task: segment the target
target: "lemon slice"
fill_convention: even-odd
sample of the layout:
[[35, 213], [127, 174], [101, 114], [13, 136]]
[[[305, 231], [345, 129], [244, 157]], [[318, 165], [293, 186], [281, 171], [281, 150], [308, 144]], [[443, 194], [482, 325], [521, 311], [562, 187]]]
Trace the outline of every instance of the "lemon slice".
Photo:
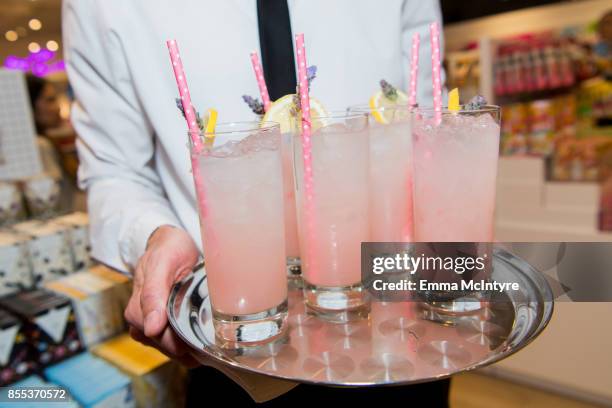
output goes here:
[[[294, 99], [294, 94], [290, 94], [282, 97], [272, 103], [262, 119], [262, 123], [267, 122], [275, 122], [280, 124], [281, 133], [289, 133], [292, 129], [292, 119], [291, 112], [294, 107], [293, 101]], [[312, 126], [313, 132], [325, 125], [324, 121], [320, 118], [327, 116], [327, 112], [321, 103], [317, 99], [310, 97], [310, 107]]]
[[454, 88], [449, 92], [448, 99], [448, 110], [452, 112], [458, 112], [460, 109], [460, 103], [459, 92], [458, 88]]
[[383, 124], [387, 124], [393, 122], [394, 110], [392, 109], [385, 109], [398, 105], [408, 105], [409, 99], [407, 95], [401, 91], [397, 89], [397, 98], [394, 100], [387, 98], [382, 91], [378, 91], [370, 98], [369, 105], [372, 115], [377, 122]]

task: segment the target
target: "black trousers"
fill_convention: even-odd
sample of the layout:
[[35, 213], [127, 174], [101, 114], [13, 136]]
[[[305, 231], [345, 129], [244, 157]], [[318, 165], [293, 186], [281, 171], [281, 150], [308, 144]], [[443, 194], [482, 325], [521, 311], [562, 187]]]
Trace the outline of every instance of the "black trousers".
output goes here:
[[200, 367], [189, 372], [186, 403], [186, 407], [191, 408], [210, 406], [211, 395], [213, 395], [225, 404], [232, 406], [245, 407], [253, 406], [260, 407], [283, 407], [300, 406], [307, 403], [317, 403], [321, 404], [338, 401], [343, 404], [357, 403], [362, 404], [400, 403], [406, 406], [416, 404], [433, 408], [447, 408], [450, 384], [450, 379], [408, 386], [392, 386], [365, 388], [338, 388], [301, 384], [285, 394], [273, 400], [257, 405], [243, 389], [214, 368], [208, 367]]

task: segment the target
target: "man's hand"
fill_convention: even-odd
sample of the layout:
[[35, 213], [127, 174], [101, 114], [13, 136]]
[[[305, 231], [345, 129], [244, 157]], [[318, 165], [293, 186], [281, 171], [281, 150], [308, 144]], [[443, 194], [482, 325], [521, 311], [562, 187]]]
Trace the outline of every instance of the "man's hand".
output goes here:
[[124, 314], [130, 326], [130, 335], [136, 340], [148, 345], [155, 347], [170, 357], [176, 359], [189, 366], [197, 365], [194, 359], [187, 353], [188, 347], [179, 339], [168, 325], [166, 310], [166, 306], [171, 288], [173, 284], [187, 275], [196, 264], [199, 254], [195, 244], [189, 235], [183, 230], [169, 226], [162, 226], [155, 231], [149, 239], [145, 253], [139, 260], [134, 275], [132, 295]]

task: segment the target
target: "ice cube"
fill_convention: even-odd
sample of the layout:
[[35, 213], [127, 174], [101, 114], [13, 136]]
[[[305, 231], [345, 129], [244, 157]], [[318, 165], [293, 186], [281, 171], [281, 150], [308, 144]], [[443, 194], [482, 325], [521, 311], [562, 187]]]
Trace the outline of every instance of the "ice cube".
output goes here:
[[280, 136], [278, 132], [272, 131], [258, 131], [251, 134], [243, 139], [238, 141], [234, 140], [229, 141], [221, 145], [214, 146], [209, 152], [211, 156], [220, 158], [227, 157], [238, 157], [246, 155], [250, 153], [266, 150], [271, 151], [278, 150], [280, 146]]
[[316, 132], [323, 135], [326, 134], [348, 133], [350, 130], [346, 125], [337, 123], [339, 124], [334, 124], [322, 127]]

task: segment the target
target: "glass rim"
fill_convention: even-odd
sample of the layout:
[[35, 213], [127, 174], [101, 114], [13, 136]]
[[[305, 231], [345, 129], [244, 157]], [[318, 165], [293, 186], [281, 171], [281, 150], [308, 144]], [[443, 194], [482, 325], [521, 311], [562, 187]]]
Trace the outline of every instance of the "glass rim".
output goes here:
[[334, 110], [326, 111], [326, 115], [320, 115], [315, 118], [316, 120], [323, 119], [356, 119], [360, 117], [366, 118], [367, 114], [364, 112], [355, 112], [351, 113], [346, 110], [341, 110]]
[[409, 111], [415, 108], [415, 105], [401, 104], [392, 105], [388, 106], [384, 106], [373, 108], [368, 104], [361, 104], [351, 105], [346, 108], [346, 111], [349, 112], [351, 111], [359, 113], [371, 113], [372, 111], [376, 111], [380, 112], [380, 111], [403, 110], [407, 110]]
[[[454, 114], [462, 114], [485, 113], [500, 112], [502, 108], [498, 105], [485, 105], [481, 108], [470, 110], [464, 109], [465, 105], [460, 105], [460, 109], [457, 111], [453, 111], [449, 110], [447, 106], [443, 106], [441, 112], [443, 115]], [[411, 108], [411, 112], [418, 113], [435, 113], [436, 109], [432, 106], [422, 107], [416, 106]]]
[[[188, 135], [196, 135], [200, 136], [211, 135], [224, 135], [261, 131], [265, 132], [273, 130], [277, 127], [280, 131], [280, 124], [272, 121], [258, 121], [255, 120], [251, 121], [222, 122], [215, 125], [215, 132], [208, 132], [199, 130], [197, 131], [187, 131]], [[235, 130], [231, 128], [235, 126]], [[228, 127], [230, 129], [223, 129]]]

